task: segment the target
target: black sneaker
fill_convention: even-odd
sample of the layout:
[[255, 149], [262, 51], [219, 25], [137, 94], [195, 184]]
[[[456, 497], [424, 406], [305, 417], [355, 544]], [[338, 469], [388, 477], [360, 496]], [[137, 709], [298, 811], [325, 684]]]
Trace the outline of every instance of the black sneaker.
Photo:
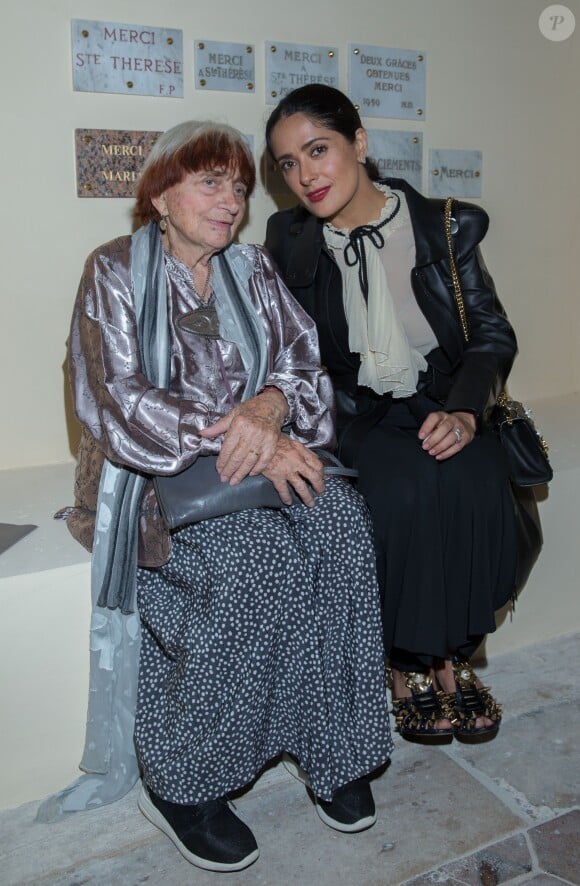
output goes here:
[[332, 828], [347, 833], [355, 833], [369, 828], [375, 824], [377, 818], [374, 801], [370, 785], [366, 778], [360, 778], [339, 788], [334, 792], [332, 801], [324, 801], [316, 796], [316, 811], [323, 822]]
[[225, 798], [194, 805], [182, 805], [163, 800], [143, 784], [138, 803], [139, 808], [146, 818], [163, 832], [190, 863], [207, 870], [220, 872], [239, 871], [249, 866], [258, 858], [259, 850], [251, 830], [231, 810]]

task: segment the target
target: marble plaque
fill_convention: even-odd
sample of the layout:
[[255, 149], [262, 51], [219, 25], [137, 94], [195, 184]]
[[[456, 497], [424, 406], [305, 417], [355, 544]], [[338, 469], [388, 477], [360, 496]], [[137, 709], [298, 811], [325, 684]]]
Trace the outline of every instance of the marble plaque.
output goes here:
[[403, 178], [418, 190], [422, 191], [422, 175], [423, 137], [421, 132], [376, 130], [368, 129], [367, 133], [369, 141], [368, 155], [377, 164], [381, 177], [396, 178]]
[[110, 22], [71, 20], [73, 83], [74, 91], [134, 94], [179, 98], [183, 98], [183, 75], [182, 32], [178, 30]]
[[321, 83], [338, 88], [338, 49], [334, 47], [284, 43], [269, 41], [266, 45], [266, 103], [275, 104], [289, 92], [298, 87], [312, 83]]
[[255, 92], [255, 53], [252, 45], [201, 40], [196, 40], [194, 44], [195, 68], [195, 80], [196, 88], [204, 90], [215, 90], [250, 93]]
[[429, 195], [435, 197], [466, 197], [478, 198], [482, 196], [482, 152], [477, 150], [431, 149], [429, 153]]
[[392, 49], [360, 44], [349, 44], [349, 96], [362, 116], [424, 120], [426, 115], [425, 96], [425, 73], [426, 61], [424, 53], [413, 50]]
[[139, 131], [76, 129], [75, 134], [77, 197], [119, 197], [132, 198], [141, 168], [153, 145], [161, 133], [157, 131]]

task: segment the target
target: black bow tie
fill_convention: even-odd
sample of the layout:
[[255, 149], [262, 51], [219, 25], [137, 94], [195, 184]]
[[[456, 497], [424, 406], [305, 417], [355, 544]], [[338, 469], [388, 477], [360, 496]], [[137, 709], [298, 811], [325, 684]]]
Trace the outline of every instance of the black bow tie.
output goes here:
[[376, 225], [367, 224], [355, 228], [350, 232], [349, 241], [344, 250], [345, 265], [352, 267], [359, 265], [359, 283], [366, 302], [368, 300], [368, 274], [365, 247], [365, 237], [378, 249], [384, 246], [384, 237], [380, 230], [397, 215], [401, 204], [399, 196], [394, 194], [396, 204], [393, 210], [383, 221]]

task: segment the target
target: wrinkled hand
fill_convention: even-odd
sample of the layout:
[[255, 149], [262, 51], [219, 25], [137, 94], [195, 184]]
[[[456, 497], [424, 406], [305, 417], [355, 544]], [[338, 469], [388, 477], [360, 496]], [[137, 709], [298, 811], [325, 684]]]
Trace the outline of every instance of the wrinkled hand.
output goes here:
[[325, 488], [324, 479], [324, 467], [322, 462], [316, 454], [298, 442], [281, 434], [274, 456], [268, 466], [262, 472], [274, 485], [283, 502], [288, 505], [292, 504], [292, 496], [288, 484], [290, 484], [304, 504], [311, 508], [314, 504], [315, 499], [309, 486], [318, 494], [322, 494]]
[[429, 414], [419, 430], [418, 436], [422, 443], [423, 450], [438, 460], [445, 460], [455, 455], [474, 439], [476, 427], [476, 420], [473, 414], [466, 412], [457, 412], [449, 413], [442, 411], [438, 411]]
[[270, 389], [242, 403], [210, 427], [200, 431], [202, 437], [213, 439], [223, 434], [224, 440], [216, 464], [216, 468], [222, 481], [235, 485], [247, 476], [262, 473], [274, 456], [281, 433], [282, 424], [286, 416], [288, 407], [284, 395], [276, 389]]

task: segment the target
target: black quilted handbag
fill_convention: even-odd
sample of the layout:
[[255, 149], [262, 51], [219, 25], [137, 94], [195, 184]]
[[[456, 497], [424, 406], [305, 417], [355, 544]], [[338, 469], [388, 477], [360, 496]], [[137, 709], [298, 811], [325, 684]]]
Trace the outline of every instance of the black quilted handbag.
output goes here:
[[[552, 478], [553, 472], [547, 456], [548, 445], [536, 428], [530, 411], [519, 402], [511, 399], [504, 390], [499, 396], [490, 418], [490, 422], [505, 450], [509, 464], [512, 483], [518, 487], [529, 487], [549, 482]], [[444, 210], [444, 226], [448, 248], [450, 269], [458, 313], [464, 339], [469, 342], [469, 323], [464, 304], [459, 276], [457, 270], [454, 253], [451, 223], [452, 219], [453, 197], [446, 200]]]
[[528, 487], [547, 483], [553, 478], [553, 471], [548, 458], [548, 445], [537, 429], [530, 411], [521, 403], [510, 398], [506, 393], [502, 391], [491, 414], [490, 422], [504, 448], [508, 460], [511, 480], [517, 487]]

